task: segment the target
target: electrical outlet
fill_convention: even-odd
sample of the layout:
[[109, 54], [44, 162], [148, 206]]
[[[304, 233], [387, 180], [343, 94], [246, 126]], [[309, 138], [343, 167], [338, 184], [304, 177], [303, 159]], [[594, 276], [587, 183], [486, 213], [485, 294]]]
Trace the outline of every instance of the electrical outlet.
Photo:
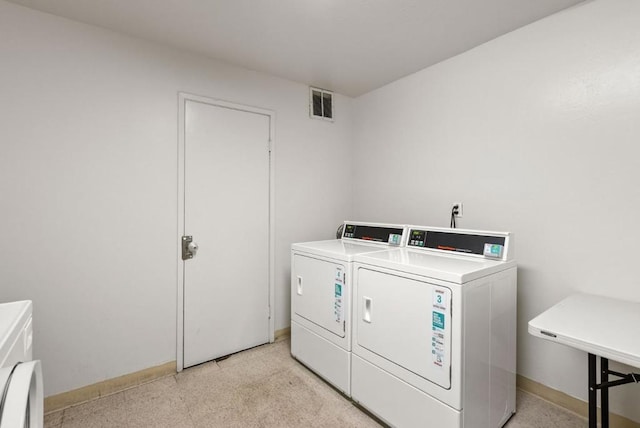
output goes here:
[[457, 210], [457, 214], [454, 216], [457, 218], [462, 218], [463, 216], [463, 206], [462, 202], [455, 202], [457, 203], [453, 203], [453, 207], [452, 208], [456, 206], [458, 207]]

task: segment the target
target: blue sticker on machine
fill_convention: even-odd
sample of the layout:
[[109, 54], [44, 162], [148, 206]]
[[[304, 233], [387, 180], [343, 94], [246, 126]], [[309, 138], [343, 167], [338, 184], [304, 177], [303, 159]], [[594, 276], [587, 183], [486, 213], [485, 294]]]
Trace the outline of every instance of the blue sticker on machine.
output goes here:
[[335, 297], [334, 308], [335, 321], [339, 323], [343, 322], [342, 291], [342, 284], [335, 283], [334, 293]]
[[433, 327], [443, 329], [445, 329], [445, 315], [446, 314], [434, 311], [432, 313], [432, 321]]

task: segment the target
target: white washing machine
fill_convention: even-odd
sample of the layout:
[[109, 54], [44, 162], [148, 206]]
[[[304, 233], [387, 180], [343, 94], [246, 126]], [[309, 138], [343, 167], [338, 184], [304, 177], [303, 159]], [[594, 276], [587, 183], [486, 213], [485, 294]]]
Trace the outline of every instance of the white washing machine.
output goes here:
[[32, 361], [32, 304], [29, 300], [9, 303], [0, 304], [0, 428], [19, 428], [28, 427], [41, 428], [43, 424], [43, 396], [42, 373], [40, 361]]
[[291, 355], [341, 391], [350, 397], [351, 355], [351, 312], [352, 260], [355, 255], [383, 251], [404, 245], [406, 238], [406, 226], [398, 225], [356, 222], [346, 221], [344, 225], [341, 239], [292, 244], [291, 277]]
[[515, 411], [516, 327], [516, 264], [513, 258], [513, 236], [507, 233], [409, 226], [408, 245], [401, 250], [356, 255], [353, 264], [354, 286], [354, 308], [351, 391], [354, 400], [390, 425], [399, 427], [476, 428], [497, 428], [503, 426]]

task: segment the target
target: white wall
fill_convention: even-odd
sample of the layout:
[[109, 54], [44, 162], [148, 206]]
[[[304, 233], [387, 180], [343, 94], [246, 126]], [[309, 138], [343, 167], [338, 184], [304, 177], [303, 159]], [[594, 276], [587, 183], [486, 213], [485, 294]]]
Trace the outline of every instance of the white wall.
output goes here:
[[[519, 263], [518, 322], [518, 373], [582, 399], [587, 400], [587, 354], [529, 336], [526, 322], [571, 293], [587, 292], [640, 301], [640, 280], [634, 270], [638, 258], [640, 201], [640, 3], [635, 0], [598, 0], [564, 11], [354, 100], [354, 218], [442, 226], [448, 226], [451, 203], [462, 200], [465, 212], [458, 227], [515, 231], [516, 255]], [[630, 385], [611, 390], [611, 410], [640, 421], [640, 389]]]
[[177, 157], [178, 90], [276, 110], [276, 330], [289, 326], [289, 250], [291, 241], [330, 238], [338, 223], [351, 215], [349, 175], [351, 134], [350, 99], [337, 95], [335, 124], [308, 118], [308, 88], [304, 85], [242, 69], [17, 6], [0, 0], [0, 205], [2, 238], [0, 242], [0, 301], [30, 299], [34, 301], [35, 357], [43, 360], [47, 396], [176, 359]]

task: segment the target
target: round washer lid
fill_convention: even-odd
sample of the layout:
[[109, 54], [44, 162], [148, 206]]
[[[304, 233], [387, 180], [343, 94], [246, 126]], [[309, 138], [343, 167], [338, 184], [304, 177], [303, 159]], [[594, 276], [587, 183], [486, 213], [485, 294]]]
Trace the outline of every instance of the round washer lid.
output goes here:
[[[42, 373], [40, 360], [33, 361], [17, 364], [13, 369], [13, 373], [8, 381], [8, 387], [3, 388], [4, 394], [0, 418], [0, 428], [29, 427], [43, 427], [43, 396]], [[6, 370], [11, 371], [11, 367], [6, 367], [0, 373], [0, 380], [4, 379], [3, 374]]]
[[1, 417], [4, 401], [4, 397], [12, 374], [13, 366], [9, 366], [11, 367], [6, 367], [0, 368], [0, 415]]

